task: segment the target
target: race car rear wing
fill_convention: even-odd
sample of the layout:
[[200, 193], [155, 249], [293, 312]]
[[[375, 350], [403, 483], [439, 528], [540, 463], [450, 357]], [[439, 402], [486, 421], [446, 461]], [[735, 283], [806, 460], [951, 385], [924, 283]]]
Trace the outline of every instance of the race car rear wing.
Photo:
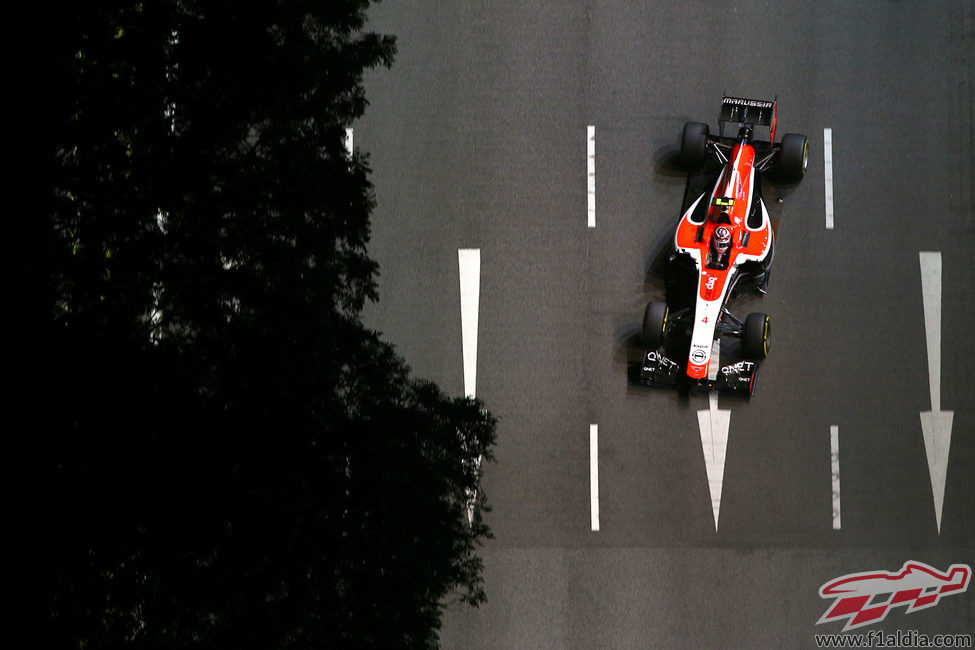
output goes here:
[[719, 137], [723, 137], [724, 128], [726, 123], [739, 124], [749, 124], [770, 127], [770, 142], [774, 143], [774, 139], [777, 117], [777, 100], [763, 100], [724, 96], [719, 117]]

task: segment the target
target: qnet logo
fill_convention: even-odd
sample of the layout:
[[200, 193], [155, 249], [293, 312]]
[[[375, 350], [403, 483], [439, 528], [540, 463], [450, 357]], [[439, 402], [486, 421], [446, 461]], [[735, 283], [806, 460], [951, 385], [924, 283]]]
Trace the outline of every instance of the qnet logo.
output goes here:
[[971, 566], [964, 564], [953, 564], [943, 573], [921, 562], [907, 561], [899, 572], [872, 571], [841, 576], [822, 585], [818, 591], [822, 599], [836, 599], [818, 621], [816, 625], [846, 619], [842, 632], [882, 621], [893, 607], [906, 606], [906, 614], [936, 606], [943, 596], [960, 594], [966, 591], [971, 577]]

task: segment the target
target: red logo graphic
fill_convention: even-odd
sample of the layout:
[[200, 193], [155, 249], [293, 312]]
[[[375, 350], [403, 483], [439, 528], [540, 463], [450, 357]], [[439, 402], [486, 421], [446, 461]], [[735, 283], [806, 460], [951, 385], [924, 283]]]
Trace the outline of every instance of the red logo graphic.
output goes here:
[[836, 598], [835, 602], [820, 619], [817, 624], [847, 619], [843, 631], [883, 621], [891, 608], [906, 605], [908, 613], [938, 605], [942, 596], [966, 592], [971, 576], [971, 566], [963, 564], [954, 564], [944, 573], [920, 562], [910, 561], [905, 563], [900, 572], [894, 573], [876, 571], [845, 575], [827, 582], [820, 587], [819, 594], [823, 599]]

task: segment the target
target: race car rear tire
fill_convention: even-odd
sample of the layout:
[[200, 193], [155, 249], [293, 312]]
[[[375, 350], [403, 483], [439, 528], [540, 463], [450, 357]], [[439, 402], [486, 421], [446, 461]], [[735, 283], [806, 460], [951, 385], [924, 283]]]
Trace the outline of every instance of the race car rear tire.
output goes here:
[[806, 172], [808, 160], [808, 140], [805, 135], [790, 133], [784, 135], [781, 144], [778, 167], [781, 178], [789, 182], [798, 182], [802, 180]]
[[746, 359], [758, 361], [765, 359], [768, 351], [770, 334], [770, 319], [765, 313], [751, 313], [746, 317], [742, 335], [742, 348], [743, 354]]
[[669, 313], [669, 308], [666, 302], [652, 301], [647, 304], [643, 319], [641, 340], [645, 348], [649, 350], [656, 350], [663, 344], [667, 328]]
[[703, 166], [706, 160], [707, 148], [707, 143], [709, 136], [709, 128], [707, 124], [696, 122], [688, 122], [684, 125], [681, 137], [680, 162], [682, 166], [689, 170], [696, 170]]

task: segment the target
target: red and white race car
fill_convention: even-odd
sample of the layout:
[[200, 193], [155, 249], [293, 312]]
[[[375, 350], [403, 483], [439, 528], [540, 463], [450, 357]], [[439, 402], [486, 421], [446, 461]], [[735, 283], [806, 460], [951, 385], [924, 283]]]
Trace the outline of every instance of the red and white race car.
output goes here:
[[[655, 386], [687, 385], [690, 390], [720, 390], [752, 395], [760, 361], [766, 357], [769, 348], [770, 320], [765, 313], [752, 313], [742, 322], [727, 309], [729, 298], [749, 289], [765, 294], [774, 250], [775, 233], [761, 190], [763, 177], [768, 173], [789, 184], [801, 181], [807, 167], [808, 139], [803, 135], [787, 133], [777, 145], [775, 141], [777, 102], [724, 96], [719, 121], [719, 136], [712, 136], [706, 123], [688, 122], [682, 131], [680, 161], [690, 171], [684, 203], [689, 203], [676, 228], [668, 273], [669, 287], [683, 287], [688, 296], [673, 296], [669, 289], [667, 301], [651, 301], [645, 309], [641, 338], [645, 349], [640, 383]], [[722, 359], [713, 358], [714, 343], [723, 336], [732, 337], [738, 343], [720, 347]], [[769, 127], [769, 142], [758, 141], [753, 138], [756, 125]], [[723, 137], [727, 124], [736, 124], [739, 129], [735, 138]]]

